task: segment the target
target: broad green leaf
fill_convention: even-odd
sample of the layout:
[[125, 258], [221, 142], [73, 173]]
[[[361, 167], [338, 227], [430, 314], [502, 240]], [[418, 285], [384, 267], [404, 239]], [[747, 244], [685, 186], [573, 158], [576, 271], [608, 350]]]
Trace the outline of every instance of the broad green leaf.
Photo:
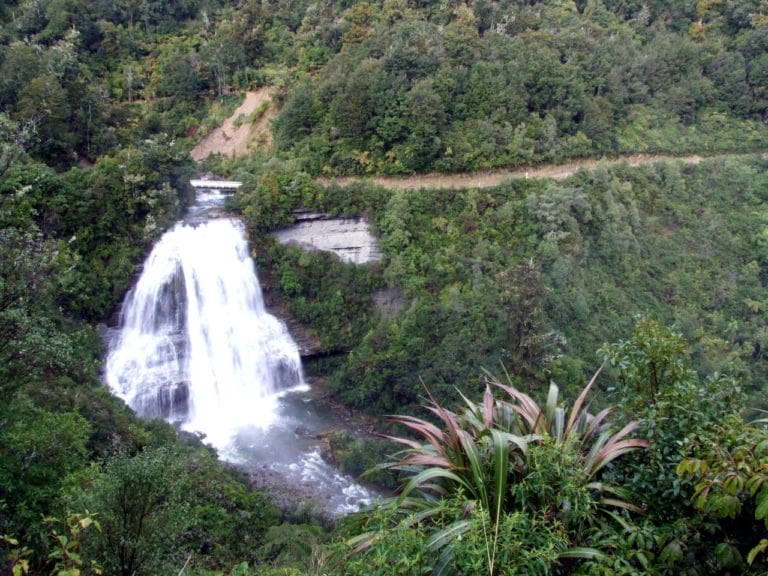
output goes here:
[[766, 490], [762, 490], [757, 497], [757, 506], [755, 510], [755, 518], [759, 520], [764, 519], [768, 516], [768, 494], [766, 494]]
[[757, 556], [765, 552], [766, 549], [768, 549], [768, 539], [761, 539], [761, 541], [753, 548], [749, 551], [747, 558], [748, 565], [752, 565]]
[[641, 565], [647, 570], [649, 570], [651, 561], [654, 555], [645, 550], [638, 551], [636, 556], [640, 562]]
[[18, 540], [9, 536], [5, 535], [1, 537], [3, 541], [4, 541], [11, 546], [18, 546], [19, 544]]
[[720, 517], [727, 518], [735, 518], [741, 510], [741, 502], [738, 497], [727, 494], [719, 494], [716, 496], [712, 496], [709, 501], [709, 509]]
[[721, 568], [737, 568], [743, 564], [743, 558], [736, 547], [726, 542], [722, 542], [715, 546], [715, 554], [718, 564]]
[[[767, 450], [768, 452], [768, 439], [766, 439], [761, 441], [756, 445], [755, 451], [758, 456], [762, 456]], [[764, 419], [766, 420], [764, 421], [768, 423], [768, 419]]]
[[456, 432], [462, 447], [469, 463], [472, 476], [472, 486], [471, 491], [479, 497], [482, 504], [486, 509], [490, 509], [491, 504], [488, 498], [488, 487], [482, 460], [472, 437], [464, 430], [458, 429]]
[[705, 486], [698, 493], [696, 497], [696, 507], [700, 510], [704, 510], [706, 506], [709, 493], [711, 486]]
[[729, 494], [734, 495], [739, 493], [743, 489], [744, 485], [744, 481], [742, 477], [736, 474], [730, 474], [724, 479], [723, 483], [723, 487]]
[[665, 545], [658, 558], [663, 562], [670, 565], [678, 561], [682, 560], [684, 556], [680, 542], [676, 540], [673, 540]]
[[601, 561], [605, 561], [609, 558], [604, 553], [594, 548], [586, 547], [574, 547], [562, 552], [557, 556], [560, 558], [565, 558], [580, 559]]
[[494, 446], [494, 471], [495, 493], [495, 503], [493, 521], [496, 526], [500, 521], [507, 490], [507, 486], [509, 467], [509, 445], [503, 434], [495, 430], [492, 430], [492, 435]]
[[424, 484], [434, 479], [446, 479], [455, 482], [465, 488], [470, 492], [474, 493], [474, 489], [466, 481], [456, 474], [450, 471], [440, 468], [428, 468], [410, 479], [404, 488], [399, 498], [403, 499], [415, 489], [419, 488]]
[[28, 574], [29, 570], [29, 564], [27, 559], [21, 559], [16, 562], [12, 568], [12, 572], [13, 576], [22, 576]]
[[761, 490], [764, 485], [766, 481], [766, 477], [761, 474], [759, 475], [753, 476], [747, 480], [746, 484], [746, 488], [749, 492], [752, 497], [753, 497]]
[[547, 422], [550, 426], [553, 423], [555, 411], [557, 407], [557, 403], [559, 394], [559, 388], [554, 382], [550, 382], [546, 404], [546, 416]]
[[451, 542], [457, 537], [466, 532], [471, 526], [472, 522], [469, 520], [460, 520], [449, 525], [431, 536], [426, 542], [427, 548], [431, 551], [435, 551], [440, 549]]

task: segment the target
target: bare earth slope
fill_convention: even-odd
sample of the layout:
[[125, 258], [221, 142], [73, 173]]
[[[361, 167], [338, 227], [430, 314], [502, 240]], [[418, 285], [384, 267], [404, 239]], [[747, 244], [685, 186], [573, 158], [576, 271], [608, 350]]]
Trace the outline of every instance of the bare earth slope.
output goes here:
[[[244, 102], [235, 111], [223, 124], [206, 135], [202, 141], [192, 149], [191, 156], [199, 163], [212, 154], [219, 154], [230, 157], [239, 157], [248, 153], [253, 133], [264, 132], [270, 113], [269, 109], [256, 123], [252, 124], [249, 118], [262, 102], [269, 100], [268, 88], [264, 87], [256, 91], [246, 93]], [[241, 115], [245, 117], [237, 128], [236, 121]]]

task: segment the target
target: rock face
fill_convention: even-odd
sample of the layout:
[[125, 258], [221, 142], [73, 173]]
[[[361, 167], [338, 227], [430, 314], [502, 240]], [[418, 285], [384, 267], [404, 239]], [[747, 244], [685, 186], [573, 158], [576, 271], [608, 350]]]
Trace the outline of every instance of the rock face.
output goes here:
[[390, 319], [395, 317], [404, 306], [404, 301], [401, 293], [398, 288], [391, 288], [387, 287], [376, 291], [373, 295], [374, 304], [381, 317]]
[[357, 264], [363, 264], [381, 261], [381, 254], [376, 238], [371, 234], [369, 223], [363, 218], [352, 219], [346, 218], [335, 218], [324, 214], [304, 213], [296, 215], [297, 222], [292, 226], [278, 231], [273, 234], [277, 241], [283, 244], [295, 243], [309, 250], [329, 251], [338, 255], [342, 261]]
[[316, 356], [323, 352], [321, 342], [308, 327], [302, 324], [293, 317], [288, 311], [279, 293], [275, 289], [270, 289], [269, 284], [263, 284], [262, 286], [264, 301], [268, 312], [282, 321], [298, 348], [301, 357], [303, 361]]
[[[344, 262], [356, 264], [367, 264], [381, 261], [382, 255], [376, 237], [371, 233], [368, 221], [364, 218], [338, 218], [323, 214], [307, 212], [296, 212], [296, 224], [273, 233], [273, 237], [281, 244], [295, 244], [307, 250], [329, 251], [335, 254]], [[299, 347], [301, 357], [306, 360], [323, 352], [319, 340], [306, 327], [299, 324], [285, 309], [278, 295], [267, 289], [265, 293], [265, 301], [271, 313], [281, 319], [287, 326], [290, 334]], [[382, 289], [373, 295], [375, 305], [380, 314], [385, 317], [394, 317], [403, 305], [402, 297], [397, 289]]]

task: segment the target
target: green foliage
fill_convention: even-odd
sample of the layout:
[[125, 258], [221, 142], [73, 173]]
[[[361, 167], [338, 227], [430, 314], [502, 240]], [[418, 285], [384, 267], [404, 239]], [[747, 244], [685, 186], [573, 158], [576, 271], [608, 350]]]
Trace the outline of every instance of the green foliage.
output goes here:
[[[620, 371], [620, 377], [627, 394], [651, 404], [655, 403], [657, 394], [670, 389], [682, 381], [693, 377], [685, 362], [686, 344], [681, 334], [673, 332], [667, 327], [657, 321], [640, 318], [637, 323], [631, 339], [627, 341], [621, 341], [606, 348], [602, 352], [611, 365]], [[635, 390], [628, 391], [633, 385]]]
[[643, 319], [637, 325], [631, 339], [603, 348], [606, 359], [620, 368], [623, 385], [621, 391], [621, 406], [642, 418], [641, 430], [651, 447], [639, 457], [630, 458], [626, 471], [618, 473], [629, 487], [644, 500], [646, 506], [661, 517], [672, 519], [690, 512], [687, 500], [691, 489], [690, 483], [682, 482], [677, 478], [676, 469], [687, 453], [691, 444], [697, 442], [724, 413], [734, 413], [740, 408], [742, 398], [739, 388], [733, 380], [717, 374], [701, 380], [687, 365], [684, 354], [686, 346], [680, 335], [656, 321]]
[[17, 164], [7, 170], [0, 182], [3, 221], [7, 229], [7, 250], [22, 252], [18, 256], [21, 266], [7, 271], [6, 306], [18, 303], [21, 287], [46, 289], [50, 294], [40, 294], [45, 303], [55, 298], [58, 305], [91, 319], [103, 317], [124, 293], [134, 273], [134, 268], [148, 243], [175, 219], [188, 200], [191, 165], [187, 156], [166, 139], [146, 143], [141, 149], [131, 148], [123, 150], [114, 157], [104, 157], [89, 171], [73, 169], [61, 177], [39, 164]]
[[6, 504], [0, 511], [0, 531], [14, 534], [29, 546], [39, 545], [43, 537], [42, 517], [52, 511], [67, 475], [83, 469], [87, 462], [86, 443], [89, 437], [89, 424], [83, 417], [73, 412], [54, 413], [35, 407], [29, 399], [24, 397], [10, 398], [0, 411], [0, 503]]
[[[488, 514], [479, 509], [467, 509], [463, 499], [445, 501], [440, 508], [440, 518], [433, 518], [437, 522], [449, 523], [454, 519], [459, 519], [460, 533], [450, 542], [450, 553], [445, 563], [434, 566], [435, 548], [440, 541], [435, 535], [445, 536], [446, 532], [433, 533], [434, 528], [415, 522], [413, 518], [395, 518], [380, 510], [371, 513], [363, 527], [376, 532], [376, 540], [373, 549], [339, 560], [344, 566], [336, 573], [353, 574], [400, 574], [404, 575], [441, 573], [474, 574], [488, 573]], [[524, 574], [558, 574], [560, 556], [568, 548], [568, 536], [561, 524], [551, 521], [544, 516], [521, 512], [512, 512], [504, 516], [499, 531], [499, 542], [497, 552], [497, 569], [492, 573], [501, 575]]]
[[101, 471], [96, 472], [89, 490], [83, 501], [88, 504], [88, 509], [98, 511], [102, 531], [87, 541], [90, 557], [95, 558], [109, 573], [126, 575], [139, 574], [161, 574], [169, 563], [169, 557], [176, 553], [175, 537], [189, 522], [189, 511], [182, 492], [188, 488], [178, 481], [181, 472], [178, 461], [167, 448], [145, 450], [134, 456], [119, 455], [110, 460]]
[[[408, 475], [400, 495], [382, 504], [390, 516], [385, 525], [358, 535], [350, 541], [356, 554], [373, 547], [366, 555], [376, 554], [380, 539], [386, 539], [386, 529], [411, 531], [418, 526], [426, 530], [426, 544], [438, 573], [448, 570], [462, 574], [463, 562], [474, 566], [473, 572], [514, 573], [521, 564], [507, 564], [511, 558], [531, 560], [534, 573], [550, 573], [568, 546], [583, 542], [579, 531], [593, 521], [598, 505], [634, 508], [616, 497], [623, 492], [596, 480], [601, 468], [628, 452], [648, 445], [645, 441], [627, 438], [637, 424], [633, 422], [612, 435], [605, 420], [610, 411], [606, 409], [595, 417], [588, 413], [583, 403], [595, 380], [596, 374], [569, 411], [559, 405], [557, 387], [552, 384], [545, 408], [540, 408], [530, 397], [493, 379], [489, 382], [506, 393], [504, 401], [495, 399], [488, 384], [481, 405], [466, 399], [464, 413], [453, 413], [431, 398], [427, 408], [441, 425], [410, 416], [392, 417], [421, 438], [389, 437], [405, 447], [400, 460], [389, 465]], [[600, 554], [576, 548], [570, 554]], [[474, 529], [476, 535], [464, 544], [465, 535]], [[516, 528], [532, 533], [530, 539], [516, 532]]]
[[[487, 481], [485, 505], [466, 509], [469, 492], [445, 502], [429, 523], [377, 512], [365, 520], [380, 537], [377, 547], [335, 568], [353, 574], [430, 572], [441, 544], [451, 539], [455, 570], [474, 574], [488, 564], [488, 528], [496, 521], [495, 563], [500, 572], [718, 573], [762, 570], [765, 537], [763, 491], [745, 489], [762, 482], [760, 435], [720, 416], [736, 411], [741, 395], [730, 379], [712, 374], [728, 369], [760, 403], [766, 371], [766, 164], [763, 158], [722, 158], [698, 166], [602, 167], [564, 182], [514, 182], [489, 191], [393, 193], [366, 186], [320, 188], [307, 174], [361, 174], [475, 170], [584, 156], [644, 152], [694, 153], [765, 148], [768, 84], [764, 6], [759, 2], [562, 1], [450, 4], [389, 1], [364, 3], [87, 1], [9, 2], [0, 7], [0, 392], [0, 532], [12, 573], [87, 570], [95, 556], [109, 557], [105, 571], [123, 566], [108, 549], [136, 551], [150, 572], [320, 573], [316, 529], [281, 526], [267, 499], [221, 471], [209, 453], [170, 449], [176, 432], [160, 423], [140, 424], [98, 384], [100, 345], [90, 322], [103, 321], [126, 290], [145, 249], [178, 215], [189, 199], [187, 139], [201, 136], [212, 100], [237, 100], [227, 92], [270, 83], [282, 111], [274, 123], [278, 160], [257, 155], [230, 167], [246, 183], [237, 201], [251, 230], [261, 233], [290, 222], [296, 207], [371, 218], [386, 254], [381, 270], [355, 270], [323, 255], [259, 248], [260, 263], [275, 269], [270, 281], [299, 319], [312, 325], [327, 351], [352, 351], [333, 378], [333, 391], [347, 403], [373, 410], [409, 410], [419, 399], [422, 375], [445, 406], [461, 399], [452, 385], [462, 381], [471, 395], [483, 392], [476, 368], [506, 362], [532, 389], [544, 392], [551, 377], [573, 389], [597, 366], [592, 353], [603, 342], [625, 338], [602, 354], [614, 362], [624, 412], [641, 415], [650, 446], [600, 470], [603, 480], [633, 489], [650, 514], [642, 524], [591, 515], [600, 492], [583, 484], [588, 473], [578, 441], [555, 442], [558, 419], [541, 412], [547, 439], [528, 444], [529, 475], [506, 494], [529, 508], [493, 514], [503, 466], [465, 466]], [[147, 494], [167, 498], [152, 510], [156, 523], [117, 541], [115, 493], [144, 477], [159, 481]], [[369, 294], [384, 283], [402, 294], [404, 308], [386, 320], [375, 317]], [[95, 512], [114, 536], [81, 526], [68, 503], [90, 488]], [[490, 436], [474, 435], [475, 450], [493, 462], [505, 449]], [[380, 453], [353, 444], [347, 465], [359, 468]], [[71, 520], [55, 542], [41, 521], [48, 514]], [[707, 517], [699, 518], [688, 500], [700, 484]], [[629, 339], [635, 313], [653, 316]], [[572, 546], [599, 542], [603, 555]], [[159, 476], [163, 461], [179, 486]], [[680, 335], [662, 328], [673, 321]], [[578, 566], [569, 554], [588, 558]]]
[[286, 567], [274, 568], [261, 565], [257, 567], [251, 568], [247, 562], [242, 562], [236, 566], [229, 572], [229, 576], [304, 576], [310, 573], [294, 568]]
[[71, 171], [68, 175], [70, 190], [81, 189], [81, 193], [66, 206], [63, 216], [65, 226], [60, 233], [70, 234], [73, 248], [81, 254], [87, 254], [76, 263], [64, 291], [67, 297], [63, 303], [75, 312], [90, 318], [103, 317], [126, 290], [133, 277], [135, 266], [149, 242], [157, 238], [161, 232], [175, 220], [181, 209], [187, 205], [190, 191], [188, 180], [193, 171], [189, 158], [171, 142], [161, 140], [154, 142], [148, 142], [140, 149], [126, 149], [112, 157], [103, 157], [89, 172]]
[[[303, 177], [265, 175], [261, 190], [271, 182], [269, 195], [246, 190], [241, 200], [253, 228], [265, 229], [290, 220], [290, 211], [300, 207], [349, 215], [367, 214], [379, 236], [385, 259], [381, 268], [385, 283], [401, 293], [404, 306], [397, 315], [374, 323], [333, 378], [333, 390], [346, 403], [384, 413], [418, 401], [418, 375], [424, 376], [442, 399], [457, 399], [452, 382], [472, 382], [477, 367], [509, 363], [514, 374], [543, 389], [551, 376], [574, 388], [582, 382], [584, 373], [597, 367], [593, 352], [605, 342], [631, 332], [635, 314], [645, 314], [676, 325], [689, 344], [693, 367], [703, 373], [727, 371], [742, 380], [745, 391], [758, 391], [765, 371], [762, 355], [767, 324], [763, 311], [763, 195], [766, 162], [758, 157], [727, 157], [692, 166], [665, 164], [639, 168], [599, 166], [563, 182], [517, 180], [490, 190], [389, 192], [370, 186], [315, 188]], [[290, 295], [299, 294], [298, 266], [284, 267], [273, 283]]]
[[12, 120], [5, 112], [0, 115], [0, 177], [4, 175], [11, 166], [22, 158], [32, 138], [34, 132], [34, 128], [32, 124], [20, 125]]
[[[147, 248], [179, 215], [190, 200], [189, 178], [196, 169], [181, 138], [204, 119], [211, 97], [237, 81], [246, 89], [265, 51], [264, 25], [271, 20], [281, 26], [293, 8], [273, 6], [264, 14], [258, 2], [236, 12], [224, 2], [208, 5], [202, 15], [199, 2], [55, 2], [2, 6], [0, 14], [0, 224], [0, 390], [4, 402], [0, 412], [0, 533], [12, 534], [15, 571], [92, 571], [90, 562], [103, 555], [105, 572], [131, 572], [131, 553], [147, 573], [177, 573], [188, 559], [195, 570], [224, 570], [244, 560], [258, 565], [263, 534], [278, 518], [268, 499], [222, 471], [212, 455], [160, 457], [161, 448], [178, 442], [174, 429], [157, 423], [141, 423], [101, 384], [100, 357], [104, 351], [92, 323], [105, 321], [127, 289]], [[75, 493], [88, 493], [105, 529], [96, 535], [90, 530], [73, 537], [80, 521], [59, 527], [52, 542], [43, 517], [70, 518]], [[119, 525], [118, 518], [133, 520], [136, 510], [115, 511], [119, 491], [140, 493], [130, 503], [151, 511], [155, 524], [142, 527]], [[136, 485], [142, 480], [156, 483], [150, 491]], [[159, 506], [142, 498], [167, 498]], [[167, 487], [167, 479], [179, 480], [179, 488]], [[249, 58], [250, 77], [242, 58]]]
[[[91, 530], [101, 531], [100, 523], [87, 511], [83, 514], [72, 514], [62, 521], [52, 518], [47, 518], [45, 523], [49, 524], [51, 537], [54, 543], [54, 547], [47, 557], [55, 563], [51, 574], [55, 576], [78, 576], [82, 573], [98, 575], [103, 574], [101, 569], [93, 560], [89, 563], [84, 562], [81, 553], [81, 545], [86, 531]], [[56, 527], [57, 524], [62, 524], [63, 530]]]
[[372, 293], [382, 283], [375, 268], [343, 263], [335, 256], [324, 252], [307, 252], [298, 247], [282, 246], [272, 243], [264, 252], [257, 255], [259, 263], [267, 267], [286, 303], [288, 309], [296, 320], [311, 327], [320, 341], [323, 352], [335, 352], [352, 348], [369, 331], [374, 315]]
[[[286, 103], [275, 124], [276, 141], [284, 156], [301, 157], [303, 167], [313, 173], [396, 174], [417, 171], [474, 171], [494, 167], [615, 153], [660, 152], [680, 153], [707, 150], [755, 150], [764, 147], [767, 135], [760, 123], [764, 109], [762, 47], [753, 54], [745, 39], [757, 33], [752, 22], [743, 20], [734, 28], [716, 25], [686, 10], [673, 10], [670, 17], [664, 5], [632, 15], [622, 3], [592, 2], [577, 9], [575, 3], [515, 3], [494, 5], [484, 4], [440, 8], [426, 5], [367, 5], [363, 15], [349, 16], [353, 27], [344, 35], [344, 46], [315, 76], [299, 76], [289, 87]], [[726, 3], [712, 4], [713, 21], [722, 22]], [[664, 25], [646, 27], [638, 22], [652, 19]], [[314, 57], [311, 65], [323, 64], [323, 58]], [[679, 28], [669, 27], [669, 17]]]
[[238, 192], [237, 208], [241, 210], [248, 225], [259, 232], [265, 232], [279, 227], [293, 221], [291, 211], [299, 206], [311, 206], [315, 204], [314, 198], [323, 192], [305, 173], [292, 174], [271, 171], [263, 174], [256, 181], [252, 176], [244, 182], [243, 190]]
[[5, 554], [4, 567], [10, 570], [11, 576], [21, 576], [29, 573], [29, 557], [32, 552], [29, 548], [20, 546], [19, 541], [15, 538], [5, 534], [0, 537], [0, 550]]
[[304, 525], [284, 523], [279, 525], [271, 526], [266, 532], [264, 538], [265, 542], [260, 550], [260, 554], [264, 560], [274, 566], [285, 570], [292, 567], [298, 569], [309, 568], [313, 556], [317, 551], [319, 545], [324, 539], [324, 534], [321, 528], [315, 525]]
[[693, 479], [696, 483], [692, 499], [698, 510], [719, 519], [736, 519], [747, 524], [735, 550], [740, 562], [746, 561], [750, 565], [764, 566], [762, 556], [766, 549], [765, 531], [768, 527], [768, 458], [766, 454], [767, 439], [764, 428], [748, 425], [735, 415], [731, 415], [714, 424], [709, 433], [691, 445], [693, 455], [681, 460], [677, 467], [677, 472], [680, 476]]
[[722, 573], [723, 569], [743, 567], [717, 562], [718, 553], [706, 539], [714, 527], [687, 519], [681, 519], [671, 524], [663, 524], [648, 517], [631, 522], [613, 513], [608, 520], [599, 522], [590, 529], [590, 538], [600, 542], [604, 555], [598, 558], [588, 559], [577, 568], [573, 573], [586, 575], [663, 574], [678, 574], [693, 575]]
[[336, 434], [329, 439], [329, 447], [341, 471], [351, 476], [388, 489], [395, 488], [398, 476], [381, 464], [390, 460], [391, 444], [382, 439], [364, 438], [356, 438], [348, 434]]
[[[98, 213], [93, 191], [82, 191], [73, 184], [80, 170], [61, 176], [39, 163], [17, 161], [6, 168], [0, 179], [0, 219], [2, 223], [2, 257], [0, 261], [0, 313], [2, 393], [6, 401], [0, 412], [2, 499], [8, 505], [0, 515], [3, 530], [11, 530], [35, 553], [33, 563], [39, 566], [48, 561], [44, 549], [47, 531], [40, 522], [47, 515], [67, 517], [57, 502], [69, 476], [80, 474], [93, 455], [107, 453], [121, 445], [130, 449], [146, 440], [148, 433], [138, 427], [118, 400], [110, 397], [99, 381], [101, 345], [93, 328], [65, 315], [76, 307], [71, 305], [73, 294], [81, 291], [99, 295], [102, 303], [90, 302], [88, 306], [111, 308], [121, 295], [117, 290], [100, 292], [104, 269], [83, 267], [83, 261], [95, 262], [93, 236], [87, 218], [107, 217], [105, 212]], [[136, 241], [114, 221], [102, 222], [101, 249], [108, 252], [110, 245], [132, 253], [134, 260], [123, 263], [125, 276], [131, 274], [143, 240]], [[161, 160], [156, 178], [164, 179], [170, 171]], [[163, 157], [149, 146], [143, 160]], [[123, 192], [126, 184], [122, 179], [111, 184]], [[100, 195], [112, 192], [105, 183], [99, 190]], [[116, 272], [108, 266], [105, 276]]]
[[[465, 378], [469, 382], [476, 382], [475, 388], [467, 388], [473, 392], [481, 390], [479, 378], [474, 377], [478, 365], [491, 365], [498, 361], [500, 349], [504, 344], [503, 335], [497, 332], [501, 328], [493, 323], [499, 311], [489, 302], [475, 294], [466, 294], [455, 289], [447, 290], [445, 301], [437, 301], [427, 296], [414, 300], [400, 316], [392, 320], [382, 320], [351, 353], [345, 366], [335, 374], [331, 383], [332, 389], [346, 404], [379, 412], [391, 411], [417, 403], [421, 387], [417, 376], [433, 381], [433, 393], [446, 400], [459, 399], [452, 383]], [[466, 342], [473, 342], [472, 347], [468, 348]]]
[[[498, 535], [499, 544], [496, 553], [497, 570], [491, 572], [500, 576], [508, 576], [519, 574], [543, 575], [556, 573], [561, 556], [568, 548], [568, 535], [562, 524], [551, 519], [545, 513], [535, 514], [520, 512], [514, 512], [505, 515], [500, 524]], [[482, 517], [483, 513], [475, 509], [470, 516], [473, 526], [463, 533], [461, 539], [452, 548], [454, 573], [461, 574], [473, 573], [478, 574], [485, 572], [487, 557], [487, 536], [484, 532], [484, 527], [488, 521]]]
[[199, 570], [221, 569], [241, 561], [257, 563], [274, 557], [274, 548], [265, 548], [267, 530], [276, 523], [278, 516], [269, 499], [262, 493], [249, 490], [240, 479], [222, 469], [211, 452], [199, 445], [179, 447], [174, 436], [133, 454], [119, 453], [108, 459], [102, 467], [91, 469], [87, 475], [74, 481], [66, 497], [66, 505], [95, 511], [101, 527], [100, 532], [89, 534], [84, 543], [84, 557], [97, 562], [107, 572], [117, 574], [153, 574], [176, 573], [183, 564]]
[[336, 561], [330, 564], [338, 572], [356, 576], [383, 576], [396, 575], [401, 576], [433, 573], [433, 554], [429, 549], [427, 541], [428, 531], [418, 523], [405, 520], [395, 529], [391, 529], [391, 525], [399, 520], [379, 507], [363, 518], [359, 525], [341, 526], [342, 535], [358, 533], [358, 529], [375, 534], [376, 544], [371, 550], [363, 554], [348, 555], [350, 547], [347, 543], [338, 544], [331, 550], [336, 556]]
[[[186, 497], [192, 509], [190, 528], [181, 536], [185, 548], [189, 550], [192, 565], [219, 569], [244, 560], [255, 564], [272, 559], [265, 548], [269, 540], [268, 530], [278, 524], [278, 511], [267, 494], [250, 489], [243, 478], [223, 470], [213, 454], [199, 450], [186, 463], [189, 479], [193, 492]], [[312, 528], [307, 526], [307, 537], [312, 534]], [[301, 547], [303, 542], [297, 542], [296, 546]]]

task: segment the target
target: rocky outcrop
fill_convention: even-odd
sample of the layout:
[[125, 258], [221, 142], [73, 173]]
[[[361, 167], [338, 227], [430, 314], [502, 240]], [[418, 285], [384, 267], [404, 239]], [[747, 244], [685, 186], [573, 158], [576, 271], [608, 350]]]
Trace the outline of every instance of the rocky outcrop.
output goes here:
[[[281, 244], [295, 244], [307, 250], [329, 251], [335, 254], [344, 262], [359, 264], [375, 263], [383, 258], [376, 238], [371, 232], [369, 222], [364, 218], [337, 218], [330, 215], [303, 211], [294, 213], [297, 223], [273, 233], [273, 237]], [[322, 353], [320, 344], [315, 336], [303, 326], [295, 321], [285, 309], [278, 294], [267, 289], [265, 296], [270, 312], [280, 318], [288, 327], [290, 333], [299, 346], [301, 355], [305, 359]], [[378, 291], [373, 295], [374, 303], [379, 313], [386, 318], [394, 317], [403, 306], [403, 300], [399, 290], [387, 288]]]
[[404, 300], [401, 291], [397, 288], [386, 287], [376, 291], [373, 295], [374, 304], [381, 317], [389, 319], [394, 318], [404, 306]]
[[315, 334], [304, 325], [294, 318], [288, 311], [283, 301], [278, 292], [270, 288], [269, 283], [265, 284], [263, 282], [262, 288], [265, 305], [268, 312], [282, 321], [288, 330], [291, 337], [298, 347], [300, 356], [305, 360], [319, 355], [323, 352], [321, 343]]
[[296, 224], [273, 233], [277, 241], [283, 244], [297, 244], [305, 249], [312, 250], [328, 251], [338, 255], [342, 261], [357, 264], [363, 264], [381, 261], [381, 253], [376, 238], [370, 233], [370, 226], [365, 218], [335, 218], [325, 214], [309, 213], [298, 213], [296, 217]]

